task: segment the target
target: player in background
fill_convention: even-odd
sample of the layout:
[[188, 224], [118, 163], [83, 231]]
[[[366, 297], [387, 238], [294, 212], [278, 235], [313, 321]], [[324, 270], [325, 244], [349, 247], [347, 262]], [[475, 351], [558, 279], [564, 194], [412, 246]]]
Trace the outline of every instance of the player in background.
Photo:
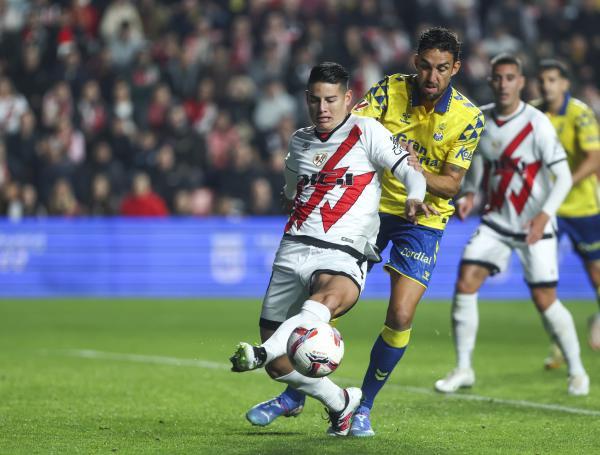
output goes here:
[[[568, 163], [573, 177], [573, 187], [557, 212], [559, 238], [566, 233], [571, 240], [575, 249], [583, 262], [590, 281], [596, 293], [597, 301], [600, 306], [600, 202], [598, 198], [596, 172], [600, 170], [600, 135], [597, 121], [591, 108], [579, 100], [570, 96], [567, 67], [560, 61], [551, 59], [540, 62], [538, 76], [542, 98], [532, 103], [549, 117], [567, 154]], [[600, 350], [600, 312], [596, 312], [589, 320], [589, 345], [595, 350]], [[553, 347], [550, 355], [545, 361], [546, 368], [558, 368], [564, 361], [559, 350]]]
[[385, 171], [382, 182], [382, 195], [379, 209], [381, 224], [377, 245], [381, 251], [392, 241], [390, 257], [384, 268], [389, 272], [391, 292], [383, 329], [372, 347], [369, 364], [362, 383], [363, 399], [353, 419], [351, 435], [365, 437], [374, 435], [369, 415], [377, 395], [402, 357], [410, 340], [412, 323], [417, 305], [426, 290], [435, 266], [440, 242], [447, 222], [454, 210], [451, 200], [459, 191], [462, 179], [469, 167], [484, 125], [484, 120], [481, 111], [451, 85], [451, 79], [460, 69], [460, 43], [454, 33], [444, 28], [430, 28], [420, 36], [414, 61], [416, 75], [394, 74], [386, 77], [370, 89], [362, 100], [355, 105], [353, 113], [377, 119], [401, 141], [409, 144], [408, 148], [415, 152], [423, 168], [427, 183], [426, 202], [434, 206], [440, 215], [427, 218], [419, 216], [415, 225], [403, 215], [408, 194], [404, 185]]
[[557, 242], [555, 231], [555, 214], [571, 188], [572, 180], [565, 153], [548, 118], [535, 108], [521, 100], [521, 91], [525, 84], [521, 63], [516, 57], [506, 54], [502, 54], [492, 59], [490, 84], [495, 102], [482, 108], [487, 121], [477, 154], [465, 181], [465, 197], [459, 212], [464, 217], [471, 211], [475, 194], [482, 180], [486, 181], [487, 205], [479, 227], [472, 236], [463, 253], [453, 299], [452, 322], [457, 361], [457, 367], [444, 378], [435, 382], [435, 389], [440, 392], [451, 393], [462, 387], [471, 387], [475, 381], [472, 360], [478, 326], [477, 292], [487, 277], [506, 269], [512, 251], [517, 251], [533, 301], [540, 314], [544, 327], [560, 347], [567, 360], [569, 373], [568, 393], [572, 395], [587, 395], [589, 391], [589, 379], [581, 362], [579, 342], [572, 316], [557, 297], [556, 290], [558, 279]]
[[314, 126], [295, 131], [290, 141], [285, 174], [285, 196], [295, 202], [273, 265], [273, 271], [263, 305], [259, 324], [262, 344], [256, 348], [247, 343], [240, 343], [231, 359], [234, 371], [246, 371], [265, 366], [270, 377], [289, 386], [282, 395], [252, 408], [247, 414], [248, 421], [256, 425], [264, 426], [280, 415], [296, 415], [303, 409], [304, 393], [322, 402], [328, 409], [331, 426], [328, 431], [332, 435], [348, 435], [352, 414], [360, 402], [361, 390], [355, 387], [341, 389], [328, 378], [308, 378], [294, 370], [286, 354], [287, 341], [294, 328], [303, 323], [314, 321], [326, 322], [347, 312], [358, 299], [365, 281], [367, 258], [372, 255], [379, 224], [377, 211], [381, 190], [379, 174], [386, 168], [408, 187], [405, 216], [412, 222], [420, 211], [426, 216], [435, 213], [424, 202], [426, 183], [423, 175], [408, 164], [409, 154], [383, 126], [374, 120], [348, 114], [353, 94], [348, 88], [349, 75], [341, 65], [325, 62], [313, 68], [308, 82], [307, 99], [309, 114]]

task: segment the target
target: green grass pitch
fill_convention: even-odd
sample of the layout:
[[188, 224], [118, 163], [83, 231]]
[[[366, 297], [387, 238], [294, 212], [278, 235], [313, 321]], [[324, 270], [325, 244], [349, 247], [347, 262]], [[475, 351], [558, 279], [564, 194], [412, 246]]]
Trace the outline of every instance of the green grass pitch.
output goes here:
[[[321, 454], [574, 453], [600, 453], [600, 353], [591, 352], [585, 341], [587, 316], [597, 309], [593, 302], [568, 302], [579, 330], [584, 362], [592, 381], [590, 397], [576, 398], [566, 395], [566, 369], [548, 372], [541, 367], [549, 345], [539, 318], [531, 302], [489, 302], [480, 304], [480, 329], [475, 359], [477, 382], [474, 388], [451, 397], [433, 393], [432, 383], [453, 367], [454, 357], [449, 328], [449, 302], [424, 301], [418, 309], [410, 347], [377, 400], [372, 415], [376, 437], [371, 439], [331, 438], [324, 434], [327, 426], [321, 405], [312, 399], [298, 418], [279, 419], [267, 428], [252, 427], [243, 416], [250, 406], [275, 395], [283, 388], [260, 372], [235, 374], [228, 371], [228, 358], [238, 340], [257, 341], [258, 300], [70, 300], [0, 300], [0, 454], [67, 453]], [[339, 370], [330, 378], [344, 385], [360, 385], [372, 343], [381, 327], [386, 305], [383, 301], [362, 301], [338, 324], [346, 343], [346, 355]]]

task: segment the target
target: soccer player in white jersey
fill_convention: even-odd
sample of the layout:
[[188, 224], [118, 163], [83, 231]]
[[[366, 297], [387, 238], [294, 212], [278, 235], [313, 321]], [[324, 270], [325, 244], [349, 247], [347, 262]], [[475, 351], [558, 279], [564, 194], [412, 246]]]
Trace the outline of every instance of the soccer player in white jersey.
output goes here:
[[[285, 354], [287, 341], [293, 329], [302, 323], [313, 321], [328, 321], [348, 311], [357, 300], [364, 285], [368, 257], [372, 256], [379, 225], [378, 206], [381, 191], [380, 175], [386, 167], [407, 186], [409, 195], [406, 207], [406, 217], [414, 222], [418, 213], [437, 213], [423, 202], [426, 186], [424, 175], [407, 164], [408, 153], [383, 126], [373, 119], [359, 117], [349, 114], [353, 94], [348, 88], [349, 74], [340, 64], [325, 62], [313, 68], [310, 75], [306, 97], [310, 117], [314, 125], [297, 131], [291, 137], [286, 164], [284, 193], [289, 200], [293, 199], [293, 208], [274, 262], [272, 275], [262, 307], [260, 322], [261, 346], [254, 347], [247, 343], [240, 343], [231, 359], [233, 371], [247, 371], [264, 366], [271, 378], [288, 385], [288, 390], [300, 391], [322, 402], [328, 409], [331, 425], [328, 432], [333, 435], [347, 435], [354, 410], [358, 407], [362, 393], [358, 387], [341, 389], [328, 378], [308, 378], [294, 370]], [[303, 393], [297, 393], [302, 400], [294, 403], [293, 394], [285, 394], [291, 402], [284, 402], [278, 397], [256, 406], [247, 413], [248, 420], [255, 425], [266, 425], [277, 415], [296, 415], [302, 410]]]
[[589, 391], [589, 379], [581, 362], [579, 342], [572, 316], [556, 296], [558, 276], [555, 213], [570, 190], [572, 179], [564, 150], [551, 123], [543, 113], [521, 100], [520, 94], [525, 83], [520, 60], [510, 55], [502, 54], [492, 60], [490, 84], [494, 95], [495, 103], [482, 107], [487, 125], [465, 183], [465, 200], [459, 209], [459, 216], [466, 217], [473, 207], [473, 198], [485, 172], [487, 203], [481, 223], [464, 250], [452, 304], [452, 319], [454, 339], [457, 356], [457, 367], [446, 376], [435, 383], [435, 390], [448, 393], [474, 385], [475, 377], [471, 362], [478, 326], [477, 292], [487, 277], [506, 269], [512, 250], [517, 251], [533, 301], [541, 316], [544, 327], [560, 347], [568, 363], [568, 393], [572, 395], [587, 395]]

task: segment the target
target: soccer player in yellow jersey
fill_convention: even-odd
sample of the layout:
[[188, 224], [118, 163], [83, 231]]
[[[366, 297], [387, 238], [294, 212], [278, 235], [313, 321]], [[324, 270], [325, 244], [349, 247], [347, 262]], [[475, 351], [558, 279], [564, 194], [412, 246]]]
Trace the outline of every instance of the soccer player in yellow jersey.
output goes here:
[[[542, 95], [542, 99], [533, 103], [549, 117], [557, 132], [560, 140], [566, 152], [573, 179], [572, 189], [557, 212], [559, 235], [566, 233], [571, 240], [576, 251], [583, 261], [590, 280], [596, 293], [600, 305], [600, 202], [596, 191], [598, 183], [596, 173], [600, 168], [600, 135], [597, 121], [593, 112], [587, 105], [569, 94], [569, 84], [567, 67], [558, 60], [551, 59], [540, 62], [538, 76]], [[600, 350], [600, 311], [590, 318], [589, 345], [596, 350]], [[553, 368], [560, 365], [559, 351], [554, 350], [555, 354], [548, 358], [545, 363], [547, 368]]]
[[454, 32], [436, 27], [425, 31], [420, 38], [414, 62], [417, 73], [413, 75], [396, 74], [388, 76], [370, 89], [363, 99], [355, 105], [353, 113], [376, 118], [402, 142], [408, 143], [417, 156], [427, 180], [427, 192], [425, 201], [440, 213], [435, 216], [420, 216], [415, 224], [408, 222], [403, 215], [407, 189], [392, 178], [392, 174], [386, 171], [383, 177], [380, 210], [381, 225], [377, 243], [382, 251], [391, 240], [392, 246], [389, 261], [384, 265], [391, 278], [391, 293], [384, 326], [371, 351], [370, 362], [363, 381], [363, 400], [353, 419], [351, 435], [365, 437], [374, 435], [370, 420], [370, 411], [376, 396], [401, 358], [409, 342], [413, 317], [418, 303], [428, 286], [436, 261], [439, 244], [445, 227], [454, 210], [451, 200], [458, 192], [484, 127], [484, 120], [481, 111], [451, 85], [451, 79], [460, 69], [460, 44]]

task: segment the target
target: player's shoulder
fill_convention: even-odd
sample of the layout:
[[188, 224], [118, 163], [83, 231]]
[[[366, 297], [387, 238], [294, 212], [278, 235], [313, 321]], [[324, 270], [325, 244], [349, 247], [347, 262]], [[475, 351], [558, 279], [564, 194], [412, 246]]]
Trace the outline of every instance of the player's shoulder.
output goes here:
[[586, 104], [586, 103], [579, 99], [574, 97], [570, 97], [568, 105], [568, 109], [571, 109], [576, 113], [588, 112], [592, 110], [591, 107]]
[[448, 110], [451, 115], [458, 120], [470, 122], [472, 119], [483, 116], [480, 108], [469, 100], [468, 98], [455, 88], [452, 87], [450, 103]]
[[306, 140], [306, 138], [310, 138], [314, 137], [315, 133], [315, 127], [316, 126], [313, 125], [309, 126], [297, 129], [291, 136], [291, 139], [302, 139]]

